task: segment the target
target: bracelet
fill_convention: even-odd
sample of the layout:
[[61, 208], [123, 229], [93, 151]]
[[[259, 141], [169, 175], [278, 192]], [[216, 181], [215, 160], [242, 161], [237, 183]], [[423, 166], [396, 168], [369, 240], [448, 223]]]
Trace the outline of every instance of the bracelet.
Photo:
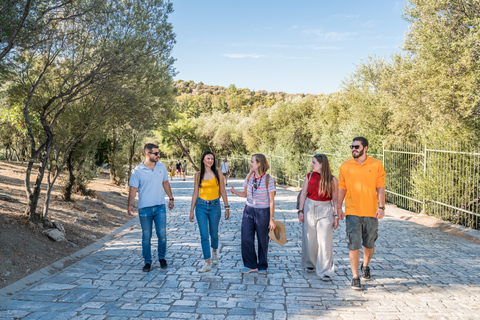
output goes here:
[[223, 207], [226, 209], [229, 209], [231, 207], [228, 205]]
[[270, 219], [274, 220], [274, 217], [270, 217]]
[[303, 213], [304, 213], [304, 210], [298, 210], [298, 214]]
[[174, 198], [170, 198], [169, 201], [174, 201]]

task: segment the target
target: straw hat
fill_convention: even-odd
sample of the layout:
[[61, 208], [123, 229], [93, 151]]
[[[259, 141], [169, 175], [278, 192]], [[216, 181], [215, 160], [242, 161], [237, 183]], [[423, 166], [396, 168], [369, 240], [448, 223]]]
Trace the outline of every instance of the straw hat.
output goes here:
[[283, 246], [287, 241], [285, 226], [279, 221], [274, 221], [276, 225], [276, 227], [274, 230], [270, 229], [269, 234], [268, 234], [271, 239], [278, 244]]

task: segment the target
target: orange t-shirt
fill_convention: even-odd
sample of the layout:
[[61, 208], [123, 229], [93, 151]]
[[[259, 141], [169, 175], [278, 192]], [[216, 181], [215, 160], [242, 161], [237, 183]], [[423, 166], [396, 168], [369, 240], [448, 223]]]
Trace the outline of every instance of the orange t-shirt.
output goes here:
[[352, 215], [359, 216], [374, 217], [378, 207], [378, 202], [376, 188], [385, 187], [385, 171], [382, 162], [376, 159], [367, 156], [367, 158], [361, 165], [352, 158], [344, 162], [340, 167], [339, 184], [340, 189], [346, 190], [345, 203], [345, 215]]

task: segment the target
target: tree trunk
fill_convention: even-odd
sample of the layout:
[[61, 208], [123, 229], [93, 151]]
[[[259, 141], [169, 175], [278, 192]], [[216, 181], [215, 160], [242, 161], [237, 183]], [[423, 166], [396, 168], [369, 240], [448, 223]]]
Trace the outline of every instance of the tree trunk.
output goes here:
[[69, 174], [69, 178], [66, 186], [64, 192], [64, 200], [67, 201], [72, 201], [71, 196], [73, 187], [75, 183], [76, 178], [73, 172], [74, 170], [72, 163], [72, 159], [73, 149], [75, 148], [72, 148], [67, 158], [66, 165], [67, 163], [67, 169]]
[[133, 164], [133, 159], [135, 152], [135, 148], [137, 136], [139, 134], [135, 133], [133, 135], [133, 141], [130, 147], [130, 151], [128, 163], [127, 184], [126, 182], [126, 186], [128, 190], [129, 187], [129, 182], [131, 175]]
[[176, 137], [178, 143], [181, 149], [184, 154], [188, 159], [195, 171], [199, 171], [198, 167], [195, 165], [189, 154], [185, 148], [184, 147], [180, 139], [181, 138]]
[[31, 222], [35, 222], [40, 221], [40, 216], [36, 214], [36, 210], [41, 191], [41, 186], [50, 153], [53, 146], [53, 136], [47, 136], [46, 147], [41, 161], [36, 180], [34, 185], [33, 192], [29, 192], [30, 190], [30, 176], [31, 170], [33, 166], [33, 159], [30, 160], [27, 170], [26, 179], [26, 183], [28, 183], [27, 192], [27, 206], [25, 214], [29, 216]]
[[51, 172], [48, 172], [47, 177], [47, 190], [43, 211], [43, 221], [47, 221], [48, 219], [48, 215], [49, 205], [51, 197], [51, 192], [53, 189], [53, 187], [58, 176], [59, 176], [60, 170], [57, 169], [51, 181]]
[[115, 160], [116, 152], [118, 145], [118, 141], [115, 129], [113, 127], [112, 132], [113, 132], [112, 141], [113, 143], [112, 148], [112, 152], [111, 152], [109, 161], [110, 167], [110, 178], [111, 182], [115, 183], [117, 182], [116, 169], [116, 165]]

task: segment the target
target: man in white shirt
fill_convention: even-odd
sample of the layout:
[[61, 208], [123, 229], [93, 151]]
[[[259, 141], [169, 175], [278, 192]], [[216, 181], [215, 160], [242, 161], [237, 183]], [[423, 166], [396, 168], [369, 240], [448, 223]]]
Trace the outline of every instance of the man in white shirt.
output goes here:
[[158, 162], [159, 156], [159, 150], [157, 145], [148, 143], [144, 147], [144, 151], [146, 159], [133, 170], [129, 183], [130, 184], [127, 213], [133, 217], [134, 213], [133, 203], [138, 189], [139, 199], [138, 205], [139, 217], [142, 229], [142, 252], [145, 263], [142, 271], [149, 272], [152, 264], [151, 246], [152, 226], [155, 221], [155, 228], [158, 239], [158, 256], [161, 268], [163, 269], [167, 268], [167, 263], [165, 259], [166, 251], [166, 217], [165, 192], [169, 198], [168, 210], [172, 210], [174, 206], [174, 200], [168, 178], [168, 173], [164, 164]]

